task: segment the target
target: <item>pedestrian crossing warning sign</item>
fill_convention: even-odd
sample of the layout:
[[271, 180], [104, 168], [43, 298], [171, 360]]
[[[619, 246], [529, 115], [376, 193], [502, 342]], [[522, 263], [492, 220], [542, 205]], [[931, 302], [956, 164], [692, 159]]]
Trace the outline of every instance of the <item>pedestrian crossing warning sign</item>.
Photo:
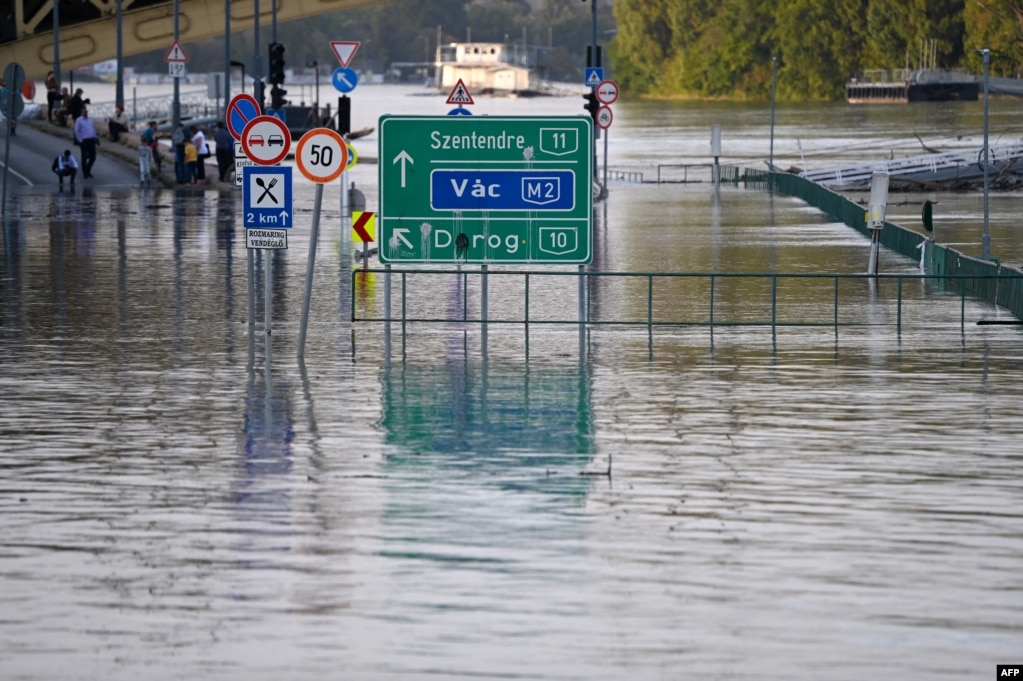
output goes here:
[[460, 105], [470, 105], [474, 104], [474, 100], [469, 92], [462, 79], [460, 78], [450, 94], [446, 102], [447, 104]]

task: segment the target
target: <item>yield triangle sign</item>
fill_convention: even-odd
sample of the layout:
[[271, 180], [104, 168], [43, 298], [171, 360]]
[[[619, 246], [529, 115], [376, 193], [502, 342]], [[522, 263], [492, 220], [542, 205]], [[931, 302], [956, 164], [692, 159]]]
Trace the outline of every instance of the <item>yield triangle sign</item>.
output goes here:
[[175, 40], [165, 56], [164, 61], [169, 63], [172, 62], [188, 62], [188, 58], [183, 49], [179, 41]]
[[361, 43], [357, 41], [331, 41], [330, 44], [342, 67], [347, 68], [350, 62]]
[[460, 78], [446, 101], [447, 104], [460, 105], [469, 105], [474, 104], [474, 100], [469, 92], [462, 79]]

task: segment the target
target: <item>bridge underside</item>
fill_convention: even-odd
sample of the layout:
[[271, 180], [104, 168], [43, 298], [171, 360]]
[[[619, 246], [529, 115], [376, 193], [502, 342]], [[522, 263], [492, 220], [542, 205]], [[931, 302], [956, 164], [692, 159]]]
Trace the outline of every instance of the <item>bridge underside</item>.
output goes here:
[[[117, 46], [116, 20], [117, 0], [84, 0], [77, 2], [63, 0], [59, 7], [60, 66], [62, 71], [115, 58]], [[0, 69], [15, 61], [23, 66], [29, 79], [42, 79], [54, 64], [53, 23], [53, 0], [13, 0], [13, 24], [4, 16], [0, 20]], [[168, 50], [174, 41], [174, 3], [167, 0], [121, 0], [122, 24], [122, 52], [125, 57], [156, 50]], [[222, 36], [226, 32], [225, 3], [230, 5], [230, 27], [232, 33], [253, 28], [255, 16], [254, 0], [179, 0], [179, 41], [186, 43]], [[276, 0], [278, 22], [387, 2], [389, 0]], [[274, 0], [260, 2], [260, 26], [270, 26]]]

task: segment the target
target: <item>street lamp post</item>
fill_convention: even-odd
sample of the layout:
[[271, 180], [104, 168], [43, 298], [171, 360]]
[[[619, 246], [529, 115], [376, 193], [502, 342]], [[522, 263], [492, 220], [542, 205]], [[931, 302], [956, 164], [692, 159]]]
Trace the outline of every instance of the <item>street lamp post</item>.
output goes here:
[[[231, 57], [231, 2], [225, 2], [225, 53], [224, 90], [224, 109], [223, 114], [226, 121], [227, 114], [227, 107], [229, 106], [231, 85], [231, 71], [233, 64]], [[244, 78], [242, 82], [242, 87], [244, 87]]]
[[774, 142], [775, 116], [776, 83], [777, 57], [772, 56], [772, 73], [771, 96], [771, 109], [770, 132], [769, 171], [773, 172], [774, 168], [773, 158]]
[[116, 0], [116, 72], [115, 95], [115, 103], [123, 107], [124, 103], [123, 53], [123, 37], [122, 0]]
[[312, 60], [306, 62], [306, 68], [312, 67], [314, 71], [315, 102], [314, 103], [316, 115], [316, 125], [319, 126], [320, 118], [319, 80], [318, 60]]
[[[172, 126], [175, 131], [181, 119], [180, 94], [180, 78], [174, 77], [173, 82]], [[174, 0], [174, 8], [173, 6], [174, 15], [173, 28], [175, 45], [178, 43], [180, 36], [180, 0]]]
[[62, 83], [61, 73], [60, 50], [60, 36], [59, 31], [60, 27], [59, 6], [59, 0], [54, 0], [53, 5], [53, 43], [54, 57], [53, 66], [54, 72], [57, 82], [58, 92], [61, 92], [60, 88]]
[[983, 121], [984, 134], [983, 155], [983, 181], [984, 203], [983, 231], [982, 244], [982, 259], [991, 260], [991, 253], [989, 223], [989, 79], [990, 51], [987, 47], [979, 51], [983, 58], [984, 76], [984, 98]]

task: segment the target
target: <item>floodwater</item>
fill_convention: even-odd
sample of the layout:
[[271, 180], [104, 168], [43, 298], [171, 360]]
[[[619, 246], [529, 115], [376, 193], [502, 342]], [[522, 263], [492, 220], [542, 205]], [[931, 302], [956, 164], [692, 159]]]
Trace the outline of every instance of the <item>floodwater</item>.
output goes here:
[[[267, 371], [263, 311], [264, 258], [255, 258], [255, 323], [250, 326], [247, 256], [238, 218], [241, 196], [121, 189], [58, 197], [52, 187], [19, 190], [10, 198], [0, 287], [0, 668], [4, 679], [600, 679], [959, 679], [988, 677], [1023, 651], [1023, 524], [1020, 440], [1023, 433], [1023, 328], [973, 324], [1006, 313], [914, 278], [905, 284], [905, 325], [894, 330], [894, 282], [848, 284], [842, 314], [888, 324], [850, 327], [673, 327], [592, 326], [582, 344], [574, 325], [489, 324], [485, 341], [478, 323], [390, 325], [349, 321], [352, 296], [360, 316], [383, 315], [386, 283], [382, 272], [353, 279], [349, 229], [340, 225], [338, 184], [326, 190], [304, 363], [296, 360], [314, 189], [297, 181], [298, 225], [272, 261], [272, 367]], [[609, 272], [864, 272], [869, 243], [796, 200], [743, 188], [618, 182], [596, 213], [594, 270]], [[612, 166], [652, 169], [658, 163], [698, 163], [712, 123], [730, 121], [750, 139], [733, 156], [758, 157], [768, 119], [763, 106], [621, 103], [609, 141]], [[829, 126], [840, 106], [786, 109], [785, 150], [798, 126], [804, 148], [835, 138], [911, 139], [917, 124], [892, 106]], [[409, 306], [480, 317], [479, 267], [415, 280]], [[644, 318], [647, 287], [604, 278], [588, 285], [590, 315], [599, 320]], [[407, 89], [367, 88], [354, 101], [355, 128], [383, 112], [445, 113], [443, 98], [411, 97]], [[572, 318], [578, 289], [574, 278], [534, 277], [533, 315]], [[578, 114], [582, 99], [480, 101], [479, 112]], [[492, 320], [517, 308], [522, 289], [496, 272], [488, 281]], [[693, 304], [686, 284], [669, 282], [654, 293], [657, 310], [686, 315]], [[781, 308], [792, 320], [812, 315], [821, 292], [783, 289]], [[992, 239], [994, 254], [1021, 252], [1018, 225], [998, 212]], [[721, 314], [755, 315], [759, 292], [722, 290]], [[970, 249], [980, 242], [979, 222], [962, 211], [953, 226]], [[350, 177], [374, 205], [376, 166], [363, 164]], [[912, 274], [917, 263], [883, 251], [880, 271]]]

